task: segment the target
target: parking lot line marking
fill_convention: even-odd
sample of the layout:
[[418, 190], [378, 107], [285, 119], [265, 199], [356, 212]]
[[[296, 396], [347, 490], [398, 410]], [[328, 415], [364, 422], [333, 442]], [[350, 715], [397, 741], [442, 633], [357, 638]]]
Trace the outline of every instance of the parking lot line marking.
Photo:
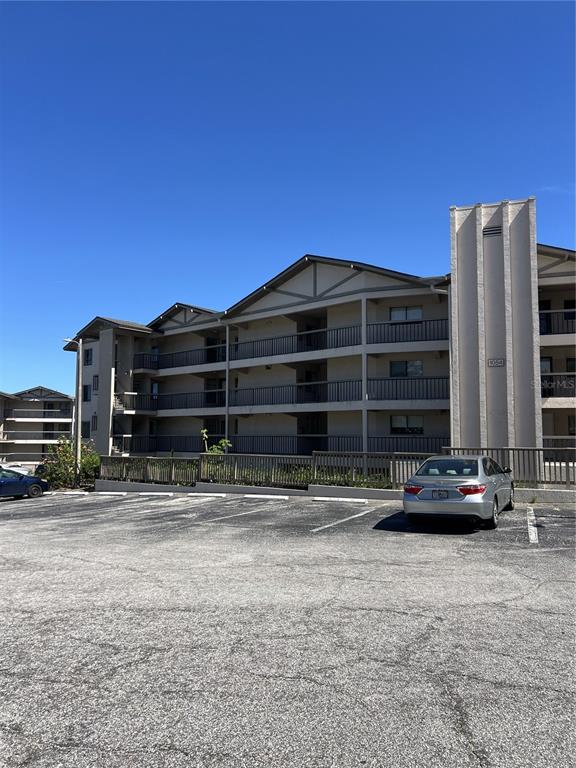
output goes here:
[[534, 511], [532, 507], [527, 507], [527, 518], [528, 534], [529, 540], [531, 544], [538, 544], [538, 533], [536, 525], [536, 521]]
[[207, 497], [220, 498], [224, 498], [229, 494], [223, 493], [219, 493], [213, 492], [215, 493], [205, 492], [192, 492], [186, 495], [194, 497]]
[[118, 491], [114, 492], [115, 491], [102, 491], [98, 492], [94, 492], [98, 495], [102, 495], [121, 496], [125, 496], [127, 495], [127, 491], [122, 492]]
[[331, 527], [336, 526], [343, 523], [348, 521], [362, 516], [373, 510], [369, 509], [362, 512], [334, 522], [312, 529], [311, 533], [315, 533]]
[[369, 500], [361, 498], [337, 497], [313, 497], [312, 501], [319, 502], [332, 501], [339, 502], [343, 502], [360, 503], [365, 504]]
[[244, 494], [243, 497], [246, 498], [263, 498], [270, 499], [287, 500], [290, 498], [284, 495], [264, 494]]
[[255, 509], [239, 513], [213, 518], [209, 520], [200, 521], [204, 523], [209, 523], [221, 520], [252, 514], [261, 510]]
[[151, 492], [137, 492], [138, 497], [139, 496], [171, 496], [175, 495], [171, 492], [155, 492], [149, 491]]

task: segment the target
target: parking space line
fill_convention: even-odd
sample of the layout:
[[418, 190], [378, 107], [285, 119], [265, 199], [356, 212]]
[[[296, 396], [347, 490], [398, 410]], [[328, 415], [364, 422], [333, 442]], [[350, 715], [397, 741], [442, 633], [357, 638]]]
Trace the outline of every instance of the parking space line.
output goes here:
[[138, 497], [139, 496], [171, 496], [175, 495], [171, 492], [156, 492], [150, 491], [148, 492], [137, 492]]
[[252, 514], [261, 511], [260, 507], [257, 509], [249, 510], [244, 512], [228, 515], [201, 521], [203, 523], [209, 523], [217, 521], [237, 517]]
[[348, 521], [362, 516], [372, 511], [372, 507], [359, 513], [337, 521], [312, 529], [311, 533], [315, 533], [331, 527], [333, 527]]
[[537, 529], [535, 516], [533, 508], [529, 506], [527, 509], [527, 517], [528, 535], [530, 544], [538, 544], [538, 533]]
[[117, 496], [125, 496], [127, 495], [127, 491], [122, 491], [124, 492], [118, 491], [102, 491], [98, 492], [95, 492], [96, 495]]
[[364, 498], [337, 497], [336, 497], [313, 497], [311, 501], [318, 502], [328, 502], [326, 501], [342, 502], [359, 503], [366, 504], [368, 500]]
[[266, 494], [244, 494], [242, 498], [261, 498], [270, 499], [287, 500], [290, 498], [284, 495]]

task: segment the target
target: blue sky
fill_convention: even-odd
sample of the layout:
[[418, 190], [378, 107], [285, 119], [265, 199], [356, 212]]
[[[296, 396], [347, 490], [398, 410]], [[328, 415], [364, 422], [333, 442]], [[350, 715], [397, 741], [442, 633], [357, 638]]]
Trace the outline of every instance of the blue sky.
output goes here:
[[224, 310], [306, 252], [359, 260], [420, 275], [449, 271], [449, 205], [537, 196], [538, 241], [574, 248], [574, 4], [553, 2], [471, 3], [3, 3], [0, 9], [2, 60], [0, 390], [13, 391], [38, 384], [73, 392], [74, 355], [61, 351], [62, 342], [97, 314], [147, 323], [176, 300]]

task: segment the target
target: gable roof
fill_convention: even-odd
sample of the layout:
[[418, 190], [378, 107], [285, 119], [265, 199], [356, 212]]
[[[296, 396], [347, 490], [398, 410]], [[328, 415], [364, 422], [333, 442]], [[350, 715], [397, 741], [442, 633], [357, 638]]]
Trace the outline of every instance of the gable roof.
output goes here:
[[74, 399], [70, 395], [54, 390], [39, 385], [25, 390], [14, 393], [14, 397], [24, 399], [28, 396], [40, 399], [51, 397], [62, 399], [70, 400]]
[[153, 329], [160, 324], [177, 314], [183, 309], [188, 309], [199, 314], [204, 314], [212, 318], [216, 316], [220, 316], [222, 313], [217, 311], [182, 302], [177, 302], [171, 306], [148, 324], [148, 327]]
[[149, 334], [152, 332], [148, 326], [130, 321], [104, 317], [96, 316], [76, 334], [73, 340], [68, 342], [64, 347], [64, 351], [76, 351], [76, 345], [73, 343], [82, 338], [86, 338], [95, 337], [98, 332], [104, 328], [116, 328], [120, 330], [124, 330]]
[[276, 288], [305, 269], [313, 262], [347, 268], [355, 270], [361, 270], [422, 286], [430, 286], [430, 282], [444, 278], [423, 278], [407, 273], [400, 272], [357, 261], [306, 254], [270, 280], [236, 303], [224, 312], [224, 316], [230, 316], [252, 304], [271, 290]]
[[15, 395], [3, 392], [0, 391], [0, 397], [11, 399], [17, 399]]
[[537, 250], [538, 254], [560, 258], [562, 257], [567, 260], [576, 260], [576, 251], [571, 249], [554, 246], [538, 243], [537, 246]]

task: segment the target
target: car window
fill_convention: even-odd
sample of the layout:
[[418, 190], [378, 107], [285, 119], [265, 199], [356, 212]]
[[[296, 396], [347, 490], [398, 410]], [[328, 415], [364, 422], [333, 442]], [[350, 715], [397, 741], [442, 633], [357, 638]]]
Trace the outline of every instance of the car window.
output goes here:
[[490, 459], [485, 457], [482, 461], [484, 472], [487, 476], [491, 476], [493, 474], [493, 470]]
[[16, 472], [11, 471], [9, 470], [3, 469], [1, 470], [0, 471], [0, 478], [5, 479], [19, 479], [23, 476], [22, 475]]
[[496, 461], [492, 460], [493, 470], [495, 474], [504, 474], [504, 472], [502, 468]]
[[478, 462], [474, 459], [468, 459], [448, 458], [446, 459], [432, 459], [424, 463], [417, 471], [415, 475], [434, 477], [440, 476], [447, 477], [478, 477]]

